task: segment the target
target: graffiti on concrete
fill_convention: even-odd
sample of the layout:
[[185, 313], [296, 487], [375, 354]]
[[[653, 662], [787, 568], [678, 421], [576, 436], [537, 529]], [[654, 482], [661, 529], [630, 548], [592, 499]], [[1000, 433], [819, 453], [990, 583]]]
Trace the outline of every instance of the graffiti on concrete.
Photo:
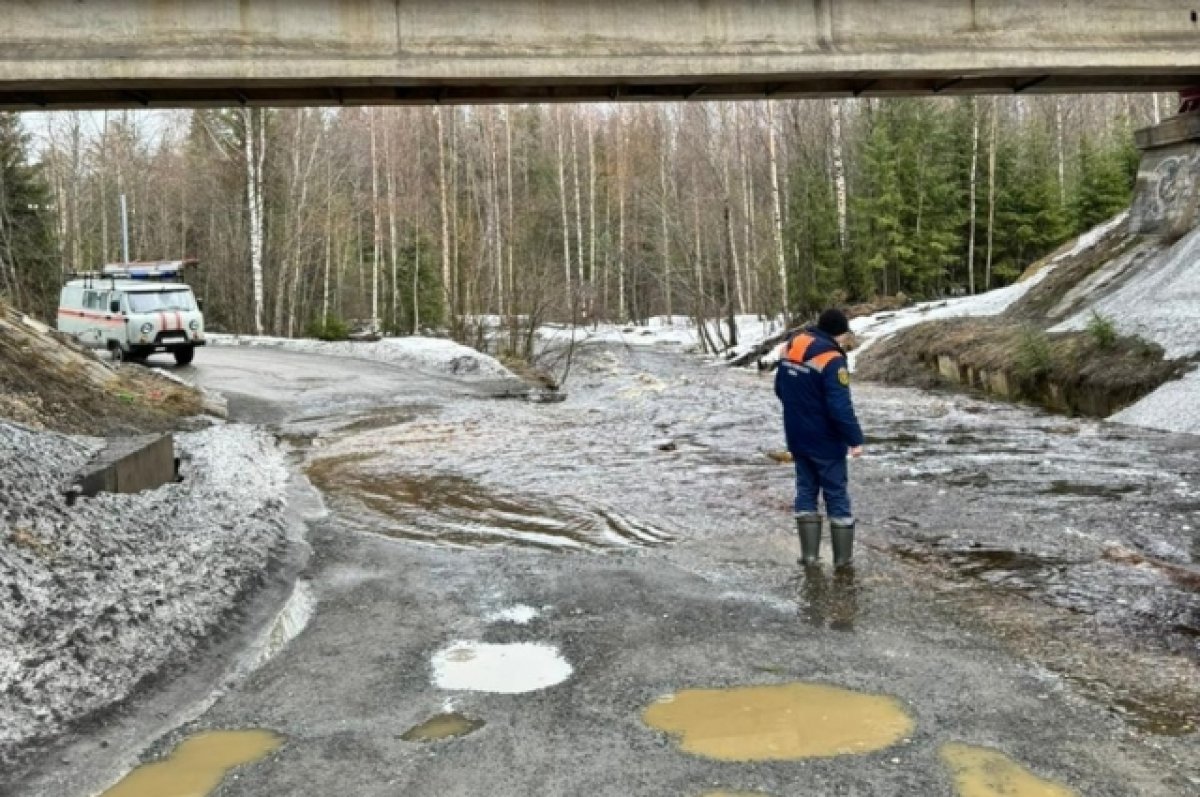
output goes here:
[[1133, 210], [1135, 231], [1142, 232], [1164, 231], [1181, 223], [1191, 221], [1197, 210], [1197, 201], [1200, 197], [1200, 150], [1167, 156], [1161, 159], [1149, 169], [1143, 164]]

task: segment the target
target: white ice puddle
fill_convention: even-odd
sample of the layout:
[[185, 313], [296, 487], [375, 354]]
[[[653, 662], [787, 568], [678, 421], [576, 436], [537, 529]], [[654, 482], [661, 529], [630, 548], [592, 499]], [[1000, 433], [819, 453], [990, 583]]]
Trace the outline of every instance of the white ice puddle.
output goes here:
[[552, 644], [528, 643], [497, 644], [478, 642], [458, 641], [436, 652], [432, 658], [433, 683], [441, 689], [513, 694], [537, 691], [565, 681], [573, 673], [573, 668]]
[[484, 620], [489, 623], [510, 623], [518, 625], [525, 625], [540, 616], [540, 609], [522, 604], [518, 604], [489, 614]]

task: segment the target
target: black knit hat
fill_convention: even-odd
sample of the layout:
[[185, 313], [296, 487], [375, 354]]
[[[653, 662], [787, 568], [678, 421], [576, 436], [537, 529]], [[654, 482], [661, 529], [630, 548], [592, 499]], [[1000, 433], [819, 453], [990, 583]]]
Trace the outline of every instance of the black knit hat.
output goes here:
[[849, 323], [847, 318], [843, 312], [837, 309], [832, 308], [826, 310], [820, 315], [817, 327], [820, 330], [833, 337], [839, 336], [849, 332]]

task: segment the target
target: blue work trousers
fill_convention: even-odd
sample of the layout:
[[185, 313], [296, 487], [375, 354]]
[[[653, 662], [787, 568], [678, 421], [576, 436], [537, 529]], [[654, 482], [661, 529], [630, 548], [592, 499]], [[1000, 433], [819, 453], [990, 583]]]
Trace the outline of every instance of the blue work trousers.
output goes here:
[[794, 504], [795, 515], [818, 513], [818, 496], [823, 495], [827, 515], [833, 521], [848, 525], [853, 521], [851, 505], [848, 489], [848, 470], [846, 458], [830, 459], [808, 457], [793, 452], [796, 476], [796, 494]]

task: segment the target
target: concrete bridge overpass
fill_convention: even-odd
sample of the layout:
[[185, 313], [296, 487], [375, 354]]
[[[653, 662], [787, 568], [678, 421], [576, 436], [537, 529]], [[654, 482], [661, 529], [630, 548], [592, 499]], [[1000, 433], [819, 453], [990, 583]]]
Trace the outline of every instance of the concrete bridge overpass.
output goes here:
[[0, 0], [0, 109], [166, 107], [243, 104], [357, 104], [898, 95], [902, 94], [1174, 90], [1200, 84], [1200, 0], [617, 0], [15, 0]]

